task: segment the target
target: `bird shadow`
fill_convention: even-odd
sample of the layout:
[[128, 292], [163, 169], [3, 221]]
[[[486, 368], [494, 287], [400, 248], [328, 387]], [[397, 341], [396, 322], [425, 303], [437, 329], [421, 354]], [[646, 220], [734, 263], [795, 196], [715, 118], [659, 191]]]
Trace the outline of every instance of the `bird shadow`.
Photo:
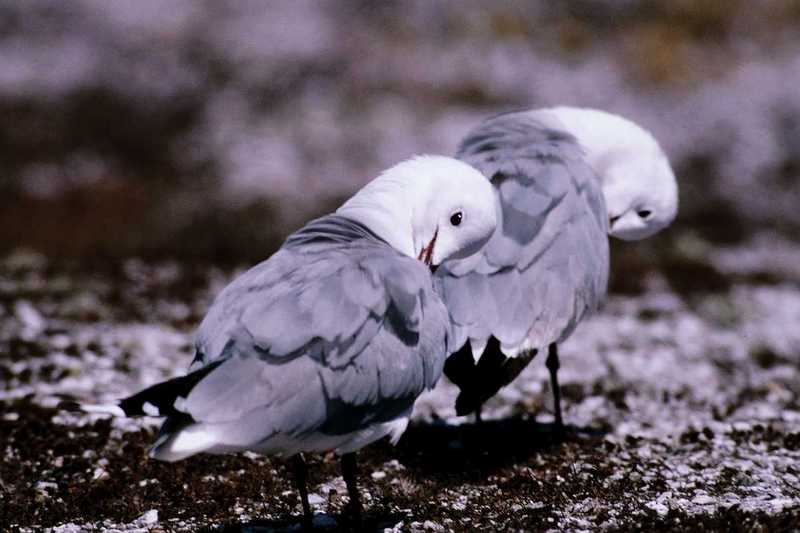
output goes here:
[[[397, 523], [402, 520], [402, 516], [391, 514], [379, 514], [375, 515], [368, 513], [360, 524], [356, 526], [345, 518], [340, 516], [336, 516], [326, 513], [318, 513], [313, 516], [312, 531], [319, 533], [354, 532], [382, 532], [387, 528], [391, 528]], [[300, 517], [296, 516], [279, 520], [255, 520], [245, 523], [236, 522], [199, 530], [208, 533], [303, 533], [308, 531]]]
[[427, 475], [443, 475], [453, 479], [467, 479], [485, 475], [498, 469], [527, 459], [539, 453], [555, 453], [563, 444], [573, 442], [595, 442], [608, 434], [608, 428], [571, 426], [567, 425], [562, 432], [555, 424], [536, 422], [531, 416], [517, 416], [508, 418], [455, 425], [438, 422], [413, 424], [409, 427], [392, 453], [406, 468], [423, 472]]
[[[454, 425], [440, 421], [415, 423], [410, 425], [397, 445], [393, 446], [386, 441], [381, 441], [359, 452], [361, 464], [379, 465], [396, 458], [409, 473], [445, 484], [480, 481], [498, 470], [542, 453], [557, 453], [560, 447], [567, 443], [595, 443], [609, 433], [607, 428], [567, 426], [560, 432], [554, 424], [536, 422], [531, 416], [521, 416]], [[313, 532], [362, 531], [383, 531], [408, 517], [393, 514], [385, 507], [379, 506], [367, 512], [362, 523], [355, 529], [344, 516], [321, 513], [314, 515]], [[306, 531], [300, 516], [294, 516], [279, 520], [256, 520], [246, 523], [234, 522], [203, 531], [218, 533], [290, 533]]]

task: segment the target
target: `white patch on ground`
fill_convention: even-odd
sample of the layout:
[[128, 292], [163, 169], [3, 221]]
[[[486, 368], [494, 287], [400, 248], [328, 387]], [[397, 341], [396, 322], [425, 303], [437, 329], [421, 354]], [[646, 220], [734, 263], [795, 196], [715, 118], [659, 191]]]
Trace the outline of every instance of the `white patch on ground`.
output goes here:
[[[797, 406], [800, 375], [800, 286], [786, 284], [777, 286], [739, 285], [726, 296], [710, 295], [690, 308], [674, 294], [655, 292], [637, 298], [611, 297], [600, 314], [584, 322], [562, 347], [560, 381], [563, 388], [578, 392], [579, 400], [563, 399], [565, 421], [577, 427], [611, 427], [607, 440], [622, 444], [628, 436], [645, 439], [637, 451], [643, 458], [664, 456], [659, 451], [672, 449], [671, 463], [652, 463], [644, 476], [665, 476], [671, 489], [652, 502], [641, 502], [662, 515], [675, 506], [691, 514], [713, 512], [717, 506], [739, 505], [742, 510], [774, 512], [800, 505], [797, 476], [791, 473], [800, 459], [800, 450], [778, 447], [769, 450], [755, 438], [745, 447], [731, 437], [738, 432], [763, 431], [774, 423], [790, 434], [800, 432], [800, 413]], [[536, 358], [517, 379], [486, 404], [482, 414], [485, 419], [501, 418], [531, 409], [550, 410], [549, 376], [542, 358]], [[454, 416], [455, 386], [443, 378], [434, 390], [418, 399], [413, 420], [439, 418], [456, 425], [469, 419]], [[713, 446], [682, 455], [680, 440], [687, 432], [700, 431], [707, 428]], [[724, 482], [722, 473], [736, 472], [739, 480], [726, 496], [710, 495], [700, 488]], [[757, 355], [766, 349], [773, 359], [765, 369], [760, 366]], [[566, 517], [564, 523], [576, 528], [587, 527]], [[536, 418], [549, 422], [548, 412]], [[687, 497], [688, 487], [699, 487]], [[699, 439], [709, 439], [701, 431]]]
[[[560, 380], [564, 391], [565, 420], [572, 426], [610, 429], [605, 439], [616, 448], [608, 456], [611, 463], [628, 464], [633, 457], [644, 467], [627, 475], [659, 488], [645, 496], [632, 496], [639, 507], [664, 516], [672, 509], [706, 516], [735, 505], [745, 512], [777, 513], [800, 505], [800, 474], [796, 471], [800, 450], [788, 440], [800, 433], [800, 288], [795, 284], [739, 284], [726, 293], [695, 295], [688, 301], [654, 283], [652, 290], [639, 297], [612, 296], [599, 314], [583, 323], [562, 347]], [[55, 303], [43, 297], [30, 303], [44, 324], [35, 325], [30, 309], [8, 313], [0, 304], [0, 342], [15, 344], [14, 357], [1, 360], [0, 401], [14, 401], [31, 394], [35, 403], [54, 408], [63, 395], [98, 402], [111, 402], [161, 380], [184, 373], [191, 358], [191, 334], [166, 325], [114, 321], [110, 311], [94, 310], [100, 317], [107, 311], [109, 318], [94, 324], [81, 319], [85, 302], [76, 307], [74, 297]], [[488, 419], [533, 412], [540, 421], [552, 420], [549, 377], [542, 358], [534, 359], [521, 376], [486, 405], [483, 416]], [[419, 398], [414, 420], [437, 418], [454, 425], [471, 420], [454, 414], [455, 387], [443, 379], [435, 390]], [[558, 510], [558, 528], [587, 529], [599, 503], [588, 497]], [[314, 487], [312, 501], [318, 512], [345, 504], [347, 491], [339, 476]], [[399, 462], [388, 461], [371, 474], [371, 482], [399, 487], [410, 485]], [[111, 439], [124, 440], [126, 432], [156, 427], [160, 420], [146, 417], [138, 419], [113, 418]], [[0, 278], [0, 291], [10, 294], [42, 290], [36, 270], [16, 281]], [[441, 495], [443, 504], [457, 510], [491, 489], [491, 484], [477, 492], [445, 490]], [[96, 523], [63, 525], [59, 531], [116, 529], [134, 531], [150, 526], [135, 521], [129, 524]], [[62, 412], [52, 418], [53, 423], [80, 428], [106, 415]], [[35, 488], [40, 498], [58, 497], [58, 480], [43, 478]], [[189, 531], [198, 525], [192, 521], [161, 521], [163, 528]], [[95, 480], [108, 476], [106, 459], [99, 459], [92, 465]], [[243, 501], [241, 516], [260, 516], [257, 508]], [[576, 471], [592, 476], [591, 465], [574, 464]], [[147, 266], [131, 262], [129, 270], [132, 277]], [[621, 518], [609, 511], [606, 526], [611, 527]], [[785, 440], [771, 441], [766, 437], [778, 429]], [[24, 322], [39, 333], [23, 337]], [[96, 297], [105, 291], [103, 282], [96, 282]], [[7, 412], [4, 419], [14, 421], [15, 412]], [[99, 306], [97, 298], [81, 299]], [[600, 482], [617, 483], [613, 476]], [[98, 457], [91, 449], [86, 458]]]
[[[565, 401], [571, 424], [592, 424], [599, 418], [611, 424], [620, 437], [630, 434], [660, 438], [671, 436], [691, 426], [715, 423], [711, 411], [697, 410], [696, 404], [721, 405], [734, 399], [742, 386], [770, 386], [770, 394], [780, 396], [800, 374], [797, 368], [783, 364], [767, 369], [761, 369], [751, 355], [755, 350], [769, 348], [788, 363], [797, 363], [800, 357], [800, 329], [792, 326], [800, 321], [800, 289], [793, 285], [779, 286], [739, 286], [720, 302], [718, 296], [710, 296], [698, 304], [698, 311], [688, 307], [679, 299], [670, 293], [652, 293], [639, 298], [612, 297], [600, 314], [584, 322], [561, 348], [561, 387], [580, 388], [584, 397], [578, 404]], [[482, 415], [488, 418], [507, 416], [509, 408], [519, 411], [529, 405], [549, 404], [549, 377], [542, 358], [537, 357], [514, 383], [504, 389], [486, 405]], [[435, 390], [420, 398], [415, 409], [415, 418], [427, 418], [433, 415], [454, 423], [464, 422], [463, 418], [455, 417], [452, 408], [457, 389], [443, 379]], [[606, 395], [592, 393], [595, 382], [606, 388], [621, 388], [625, 395], [626, 408], [623, 412], [612, 406]], [[761, 421], [773, 420], [794, 412], [783, 409], [780, 403], [761, 406]], [[720, 325], [718, 314], [735, 314], [731, 323]], [[642, 311], [655, 318], [641, 318]]]

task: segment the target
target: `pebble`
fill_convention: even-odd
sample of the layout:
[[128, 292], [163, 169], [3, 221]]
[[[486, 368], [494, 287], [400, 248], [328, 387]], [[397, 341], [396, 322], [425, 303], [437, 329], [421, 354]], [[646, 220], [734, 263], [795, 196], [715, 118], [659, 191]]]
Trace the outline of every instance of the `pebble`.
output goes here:
[[147, 511], [143, 514], [137, 519], [137, 523], [143, 525], [152, 525], [158, 523], [158, 510], [152, 509]]
[[709, 505], [715, 503], [715, 499], [705, 494], [701, 494], [696, 496], [692, 499], [692, 502], [698, 505]]
[[668, 514], [669, 510], [668, 506], [664, 504], [657, 501], [652, 501], [645, 504], [648, 508], [656, 512], [660, 516], [664, 516]]
[[44, 495], [49, 495], [48, 491], [58, 491], [58, 486], [55, 482], [40, 481], [35, 484], [34, 489], [38, 492]]
[[52, 532], [55, 533], [82, 533], [86, 531], [86, 529], [80, 525], [71, 522], [54, 528], [53, 527]]
[[45, 321], [43, 317], [31, 303], [26, 300], [20, 300], [15, 303], [14, 309], [16, 318], [20, 321], [27, 334], [34, 337], [43, 331], [45, 326]]

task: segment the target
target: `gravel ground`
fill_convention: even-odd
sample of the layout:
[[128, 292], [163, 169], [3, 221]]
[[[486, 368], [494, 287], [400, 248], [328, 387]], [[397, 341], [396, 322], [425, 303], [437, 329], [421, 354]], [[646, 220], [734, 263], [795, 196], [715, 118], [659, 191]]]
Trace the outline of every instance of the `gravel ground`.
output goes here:
[[[615, 249], [615, 289], [631, 289], [611, 296], [601, 313], [583, 325], [563, 347], [561, 377], [571, 435], [563, 444], [553, 440], [546, 369], [539, 359], [487, 406], [484, 423], [453, 416], [453, 386], [445, 382], [418, 402], [414, 423], [396, 448], [380, 442], [361, 453], [362, 481], [369, 528], [401, 531], [702, 529], [709, 530], [791, 530], [800, 524], [800, 396], [800, 290], [792, 263], [800, 248], [765, 234], [737, 247], [705, 249], [694, 242], [677, 247], [703, 251], [707, 261], [702, 270], [684, 253], [683, 271], [705, 276], [713, 290], [696, 291], [692, 282], [677, 283], [664, 271], [636, 268], [627, 248]], [[54, 263], [39, 255], [19, 251], [0, 260], [0, 504], [0, 522], [7, 530], [72, 532], [89, 530], [188, 531], [209, 528], [219, 531], [299, 531], [299, 504], [284, 462], [247, 454], [223, 457], [199, 456], [173, 465], [146, 459], [158, 420], [121, 420], [59, 412], [55, 407], [64, 395], [103, 401], [125, 395], [155, 381], [181, 373], [190, 359], [191, 333], [212, 297], [237, 270], [201, 265], [136, 260], [83, 263]], [[347, 526], [340, 515], [347, 498], [335, 456], [311, 457], [311, 499], [321, 531]]]

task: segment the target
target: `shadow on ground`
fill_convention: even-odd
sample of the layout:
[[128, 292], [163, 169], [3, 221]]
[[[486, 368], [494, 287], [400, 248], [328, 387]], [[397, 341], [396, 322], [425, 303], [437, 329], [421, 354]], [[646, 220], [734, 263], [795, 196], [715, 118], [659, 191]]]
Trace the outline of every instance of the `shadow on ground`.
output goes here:
[[[538, 453], [557, 453], [558, 447], [567, 442], [579, 442], [585, 444], [599, 441], [608, 431], [596, 428], [568, 426], [562, 435], [552, 423], [540, 423], [528, 416], [515, 416], [505, 419], [468, 423], [456, 426], [440, 422], [411, 424], [396, 448], [383, 441], [361, 452], [362, 462], [367, 467], [381, 457], [396, 457], [401, 464], [415, 475], [422, 475], [445, 486], [480, 481], [515, 463], [528, 460]], [[380, 506], [367, 512], [362, 523], [356, 528], [344, 514], [316, 513], [314, 520], [314, 531], [328, 532], [341, 531], [383, 531], [403, 521], [404, 516]], [[255, 520], [244, 523], [231, 522], [201, 531], [221, 533], [284, 533], [304, 531], [300, 516], [276, 520]]]
[[446, 424], [441, 422], [411, 424], [393, 452], [403, 464], [432, 476], [442, 475], [459, 482], [484, 478], [499, 469], [530, 458], [536, 454], [554, 452], [563, 442], [586, 442], [602, 438], [608, 432], [599, 428], [567, 426], [564, 435], [559, 434], [554, 424], [537, 422], [531, 416], [514, 416], [509, 418], [457, 425]]
[[[549, 424], [537, 423], [532, 415], [549, 399], [546, 370], [535, 362], [514, 387], [501, 391], [483, 423], [454, 425], [464, 419], [412, 424], [396, 448], [382, 441], [359, 452], [360, 476], [367, 531], [391, 527], [399, 531], [594, 530], [708, 530], [782, 530], [800, 522], [799, 492], [800, 428], [796, 321], [800, 290], [784, 282], [776, 286], [737, 279], [735, 287], [688, 295], [689, 304], [663, 280], [635, 297], [612, 295], [603, 313], [580, 327], [564, 354], [566, 419], [576, 424], [562, 443]], [[192, 263], [131, 260], [99, 267], [78, 263], [64, 269], [42, 256], [21, 253], [0, 262], [0, 460], [0, 524], [11, 530], [56, 528], [59, 533], [89, 530], [242, 531], [300, 531], [300, 507], [285, 460], [243, 454], [224, 456], [201, 455], [168, 465], [146, 458], [157, 426], [151, 421], [125, 421], [62, 413], [52, 408], [63, 394], [100, 400], [125, 395], [188, 364], [192, 330], [203, 315], [214, 292], [232, 273]], [[341, 517], [348, 500], [336, 456], [329, 454], [309, 456], [309, 479], [319, 531], [347, 530]], [[428, 417], [448, 417], [447, 389], [429, 401]], [[653, 274], [648, 253], [628, 271]]]
[[[402, 521], [403, 517], [397, 514], [385, 514], [367, 513], [362, 522], [357, 525], [349, 521], [342, 515], [332, 515], [325, 513], [316, 513], [313, 519], [313, 531], [322, 532], [383, 532], [386, 528], [390, 529], [397, 523]], [[232, 522], [215, 527], [202, 529], [202, 533], [288, 533], [305, 531], [301, 520], [296, 516], [290, 519], [272, 520], [256, 520], [245, 523]]]

